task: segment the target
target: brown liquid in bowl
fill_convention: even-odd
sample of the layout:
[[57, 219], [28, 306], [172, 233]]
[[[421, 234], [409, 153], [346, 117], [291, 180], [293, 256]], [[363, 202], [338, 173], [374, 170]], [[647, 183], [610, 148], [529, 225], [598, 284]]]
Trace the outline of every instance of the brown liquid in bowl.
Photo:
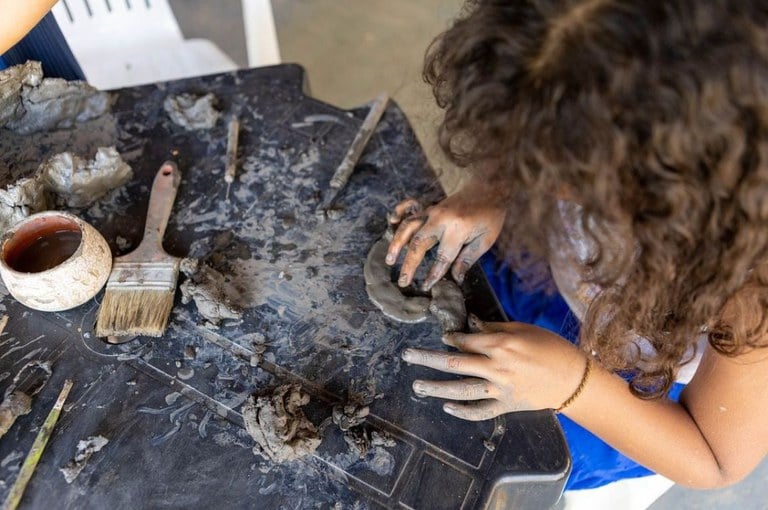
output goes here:
[[63, 218], [46, 218], [37, 225], [31, 224], [25, 225], [8, 240], [3, 247], [3, 256], [7, 265], [15, 271], [26, 273], [36, 273], [52, 269], [69, 259], [78, 249], [82, 240], [82, 234], [76, 223]]

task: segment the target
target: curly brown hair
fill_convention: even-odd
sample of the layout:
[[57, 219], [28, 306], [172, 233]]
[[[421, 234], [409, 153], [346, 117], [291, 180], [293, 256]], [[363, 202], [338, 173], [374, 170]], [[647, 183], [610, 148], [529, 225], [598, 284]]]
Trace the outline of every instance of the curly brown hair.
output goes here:
[[[602, 364], [614, 370], [633, 370], [632, 391], [643, 398], [665, 395], [699, 334], [706, 329], [711, 346], [729, 356], [763, 345], [768, 323], [768, 166], [768, 2], [729, 0], [519, 0], [469, 0], [461, 17], [434, 41], [427, 53], [424, 75], [445, 115], [439, 131], [440, 145], [454, 162], [472, 168], [486, 168], [484, 178], [495, 180], [509, 206], [502, 247], [512, 260], [549, 260], [554, 239], [565, 241], [557, 205], [564, 195], [581, 206], [579, 221], [600, 248], [584, 267], [584, 278], [602, 288], [589, 307], [581, 328], [581, 346], [597, 353]], [[639, 334], [656, 348], [652, 357], [632, 345]]]

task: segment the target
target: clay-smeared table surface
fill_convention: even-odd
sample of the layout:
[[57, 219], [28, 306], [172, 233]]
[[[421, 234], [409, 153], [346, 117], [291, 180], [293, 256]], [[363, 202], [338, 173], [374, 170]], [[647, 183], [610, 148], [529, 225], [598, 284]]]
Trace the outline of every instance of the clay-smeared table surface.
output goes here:
[[[164, 246], [172, 255], [197, 257], [232, 280], [242, 291], [243, 319], [225, 320], [216, 328], [206, 324], [193, 303], [182, 304], [178, 293], [166, 335], [159, 339], [137, 338], [122, 345], [109, 345], [92, 336], [93, 324], [101, 295], [73, 311], [51, 314], [29, 311], [5, 294], [0, 309], [10, 320], [0, 340], [0, 394], [26, 361], [50, 360], [54, 374], [34, 400], [32, 413], [20, 418], [0, 443], [0, 497], [5, 498], [18, 469], [65, 378], [73, 378], [76, 384], [23, 500], [25, 508], [375, 508], [473, 508], [486, 505], [502, 508], [545, 508], [557, 501], [570, 465], [564, 439], [551, 412], [521, 413], [474, 424], [443, 414], [440, 401], [416, 398], [411, 390], [412, 379], [440, 377], [434, 372], [404, 364], [398, 356], [408, 346], [442, 349], [438, 320], [403, 325], [385, 317], [367, 298], [362, 268], [368, 251], [386, 229], [385, 213], [407, 195], [437, 200], [443, 195], [402, 112], [391, 103], [346, 189], [338, 196], [339, 216], [329, 220], [315, 213], [323, 191], [363, 120], [365, 108], [347, 112], [310, 98], [303, 91], [303, 69], [286, 65], [115, 91], [111, 117], [83, 123], [77, 130], [21, 136], [0, 131], [4, 183], [33, 172], [41, 160], [67, 149], [90, 157], [98, 145], [115, 145], [135, 172], [134, 180], [86, 210], [75, 211], [102, 232], [116, 255], [128, 251], [140, 241], [151, 179], [164, 159], [176, 160], [183, 176]], [[278, 466], [252, 453], [253, 441], [243, 428], [241, 406], [248, 396], [264, 394], [286, 382], [300, 383], [313, 399], [304, 410], [324, 436], [315, 456]], [[215, 93], [222, 116], [211, 130], [188, 131], [172, 123], [161, 106], [168, 94]], [[369, 402], [371, 412], [360, 429], [392, 437], [394, 446], [372, 445], [362, 459], [344, 440], [342, 431], [330, 421], [333, 405], [350, 400]], [[482, 274], [475, 268], [463, 287], [469, 311], [491, 321], [503, 318]], [[224, 178], [227, 117], [237, 113], [241, 122], [238, 174], [227, 203]], [[75, 456], [78, 440], [101, 435], [109, 440], [70, 485], [59, 470]], [[267, 346], [259, 364], [252, 366], [254, 343]]]

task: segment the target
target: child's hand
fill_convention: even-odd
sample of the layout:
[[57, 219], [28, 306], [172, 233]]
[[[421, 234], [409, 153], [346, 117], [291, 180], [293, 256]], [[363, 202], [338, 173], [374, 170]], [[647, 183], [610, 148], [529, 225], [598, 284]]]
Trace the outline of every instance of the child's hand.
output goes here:
[[410, 285], [417, 268], [428, 250], [439, 243], [435, 264], [431, 268], [423, 286], [427, 291], [448, 272], [450, 267], [454, 279], [461, 284], [470, 267], [491, 247], [498, 237], [504, 222], [505, 210], [500, 204], [493, 203], [478, 186], [469, 185], [460, 191], [426, 210], [414, 199], [406, 200], [397, 205], [389, 221], [398, 227], [388, 249], [386, 263], [390, 265], [395, 263], [401, 251], [407, 244], [408, 248], [400, 273], [398, 285], [402, 287]]
[[459, 349], [462, 353], [406, 349], [401, 356], [405, 361], [450, 373], [470, 376], [466, 379], [449, 381], [413, 381], [413, 391], [421, 397], [435, 397], [455, 401], [444, 404], [443, 409], [449, 414], [471, 421], [486, 420], [508, 412], [557, 408], [572, 395], [579, 384], [585, 368], [585, 354], [566, 340], [546, 330], [523, 323], [484, 323], [472, 318], [473, 325], [482, 332], [473, 334], [452, 333], [444, 336], [444, 343]]

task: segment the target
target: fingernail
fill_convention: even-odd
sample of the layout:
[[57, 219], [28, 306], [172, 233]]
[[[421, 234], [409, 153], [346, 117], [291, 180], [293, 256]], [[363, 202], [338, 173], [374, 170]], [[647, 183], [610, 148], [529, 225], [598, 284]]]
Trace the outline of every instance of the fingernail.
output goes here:
[[408, 275], [401, 275], [398, 281], [398, 285], [401, 287], [406, 287], [408, 284], [409, 278], [408, 280]]
[[412, 384], [413, 391], [417, 394], [421, 395], [424, 391], [424, 387], [421, 381], [417, 380]]
[[455, 413], [455, 409], [453, 405], [449, 404], [445, 404], [443, 405], [443, 409], [446, 413], [450, 414], [454, 414]]
[[433, 286], [436, 283], [432, 280], [426, 280], [421, 287], [422, 292], [426, 292], [430, 291]]
[[455, 276], [456, 282], [456, 283], [461, 284], [462, 284], [465, 278], [465, 274], [459, 274]]
[[405, 361], [411, 361], [413, 358], [413, 353], [410, 349], [406, 349], [401, 355], [401, 358]]
[[394, 255], [392, 254], [387, 254], [385, 260], [386, 263], [391, 265], [392, 264], [394, 263], [395, 259]]

